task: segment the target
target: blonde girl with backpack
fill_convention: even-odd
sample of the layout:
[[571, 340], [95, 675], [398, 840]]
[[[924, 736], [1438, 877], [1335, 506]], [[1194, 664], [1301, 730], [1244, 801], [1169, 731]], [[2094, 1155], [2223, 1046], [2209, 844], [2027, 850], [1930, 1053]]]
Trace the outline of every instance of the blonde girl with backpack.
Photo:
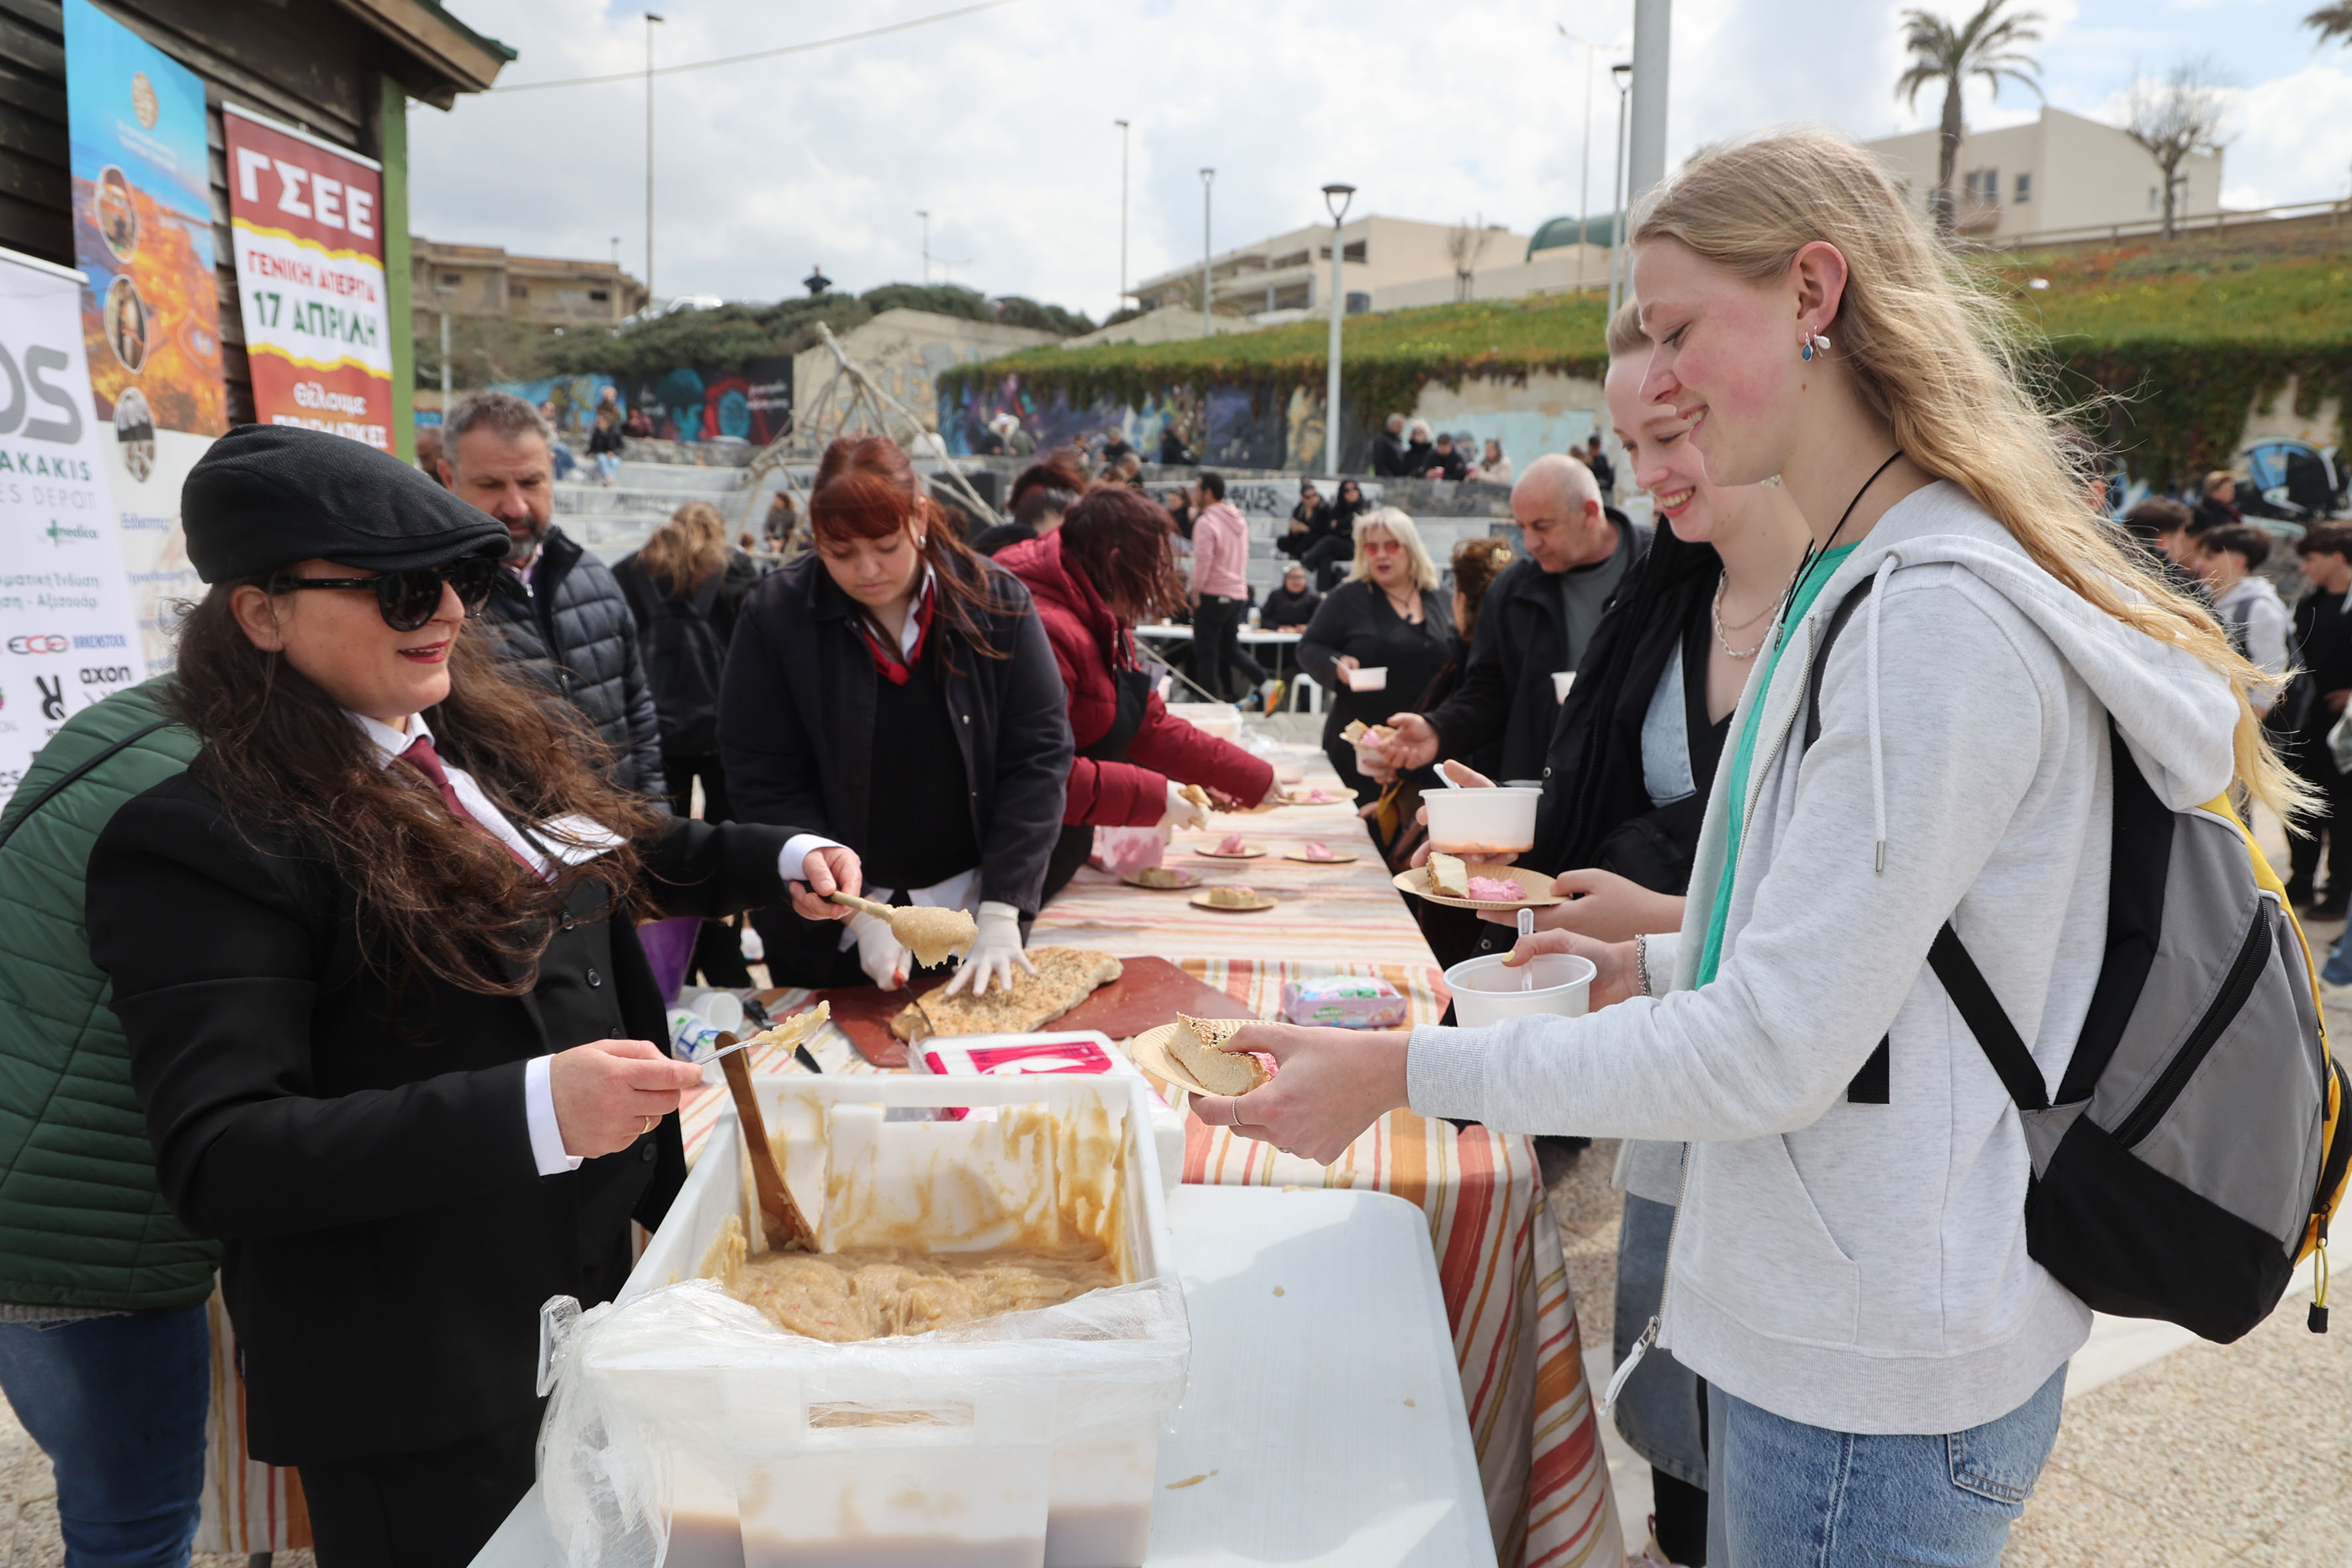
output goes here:
[[[1597, 965], [1590, 1016], [1378, 1036], [1263, 1025], [1232, 1042], [1277, 1058], [1277, 1077], [1248, 1096], [1197, 1101], [1201, 1118], [1324, 1159], [1392, 1107], [1518, 1131], [1691, 1142], [1655, 1337], [1709, 1384], [1709, 1563], [1720, 1568], [1904, 1561], [1994, 1565], [2055, 1438], [2067, 1361], [2089, 1333], [2090, 1309], [2027, 1252], [2028, 1139], [2012, 1098], [1927, 962], [1940, 928], [1952, 924], [2051, 1087], [2064, 1071], [2100, 977], [2107, 931], [2113, 725], [2158, 802], [2180, 812], [2241, 785], [2274, 809], [2294, 810], [2300, 791], [2265, 744], [2247, 696], [2268, 681], [2089, 509], [2053, 418], [2035, 403], [1998, 336], [2010, 314], [1964, 273], [1868, 153], [1830, 134], [1769, 134], [1703, 152], [1651, 197], [1635, 226], [1634, 282], [1654, 350], [1642, 396], [1674, 407], [1719, 485], [1780, 479], [1808, 521], [1813, 544], [1739, 704], [1708, 807], [1680, 932], [1607, 945], [1556, 931], [1521, 947], [1583, 954]], [[1812, 669], [1830, 619], [1852, 598], [1851, 626]]]

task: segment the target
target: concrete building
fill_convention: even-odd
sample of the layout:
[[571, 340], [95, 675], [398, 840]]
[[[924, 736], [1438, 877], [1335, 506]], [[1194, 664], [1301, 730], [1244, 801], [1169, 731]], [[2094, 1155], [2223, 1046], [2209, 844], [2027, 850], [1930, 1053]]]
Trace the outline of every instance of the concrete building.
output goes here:
[[587, 323], [614, 326], [644, 307], [648, 298], [644, 285], [614, 263], [511, 255], [500, 247], [445, 244], [413, 236], [410, 239], [413, 318], [417, 334], [436, 333], [444, 309], [454, 321], [502, 317], [551, 328]]
[[[937, 420], [939, 399], [935, 377], [950, 366], [1000, 355], [1041, 343], [1059, 341], [1050, 332], [903, 308], [887, 310], [838, 337], [843, 348], [878, 386], [920, 419]], [[793, 415], [797, 433], [835, 432], [851, 400], [847, 383], [834, 380], [838, 361], [821, 344], [796, 353], [793, 360]], [[850, 431], [862, 427], [854, 420]]]
[[[2007, 246], [2028, 237], [2106, 228], [2143, 230], [2162, 219], [2162, 174], [2147, 153], [2117, 127], [2044, 105], [2038, 121], [1965, 135], [1955, 164], [1954, 192], [1958, 232], [1986, 243]], [[1933, 128], [1864, 142], [1899, 179], [1924, 211], [1928, 209], [1937, 180], [1939, 132]], [[2178, 218], [2219, 213], [2223, 164], [2221, 153], [2191, 155], [2179, 168], [2185, 185], [2175, 208]]]
[[[1331, 226], [1325, 224], [1300, 228], [1218, 254], [1210, 262], [1214, 311], [1222, 315], [1285, 320], [1281, 312], [1318, 313], [1328, 310]], [[1443, 284], [1442, 300], [1454, 299], [1456, 264], [1450, 247], [1460, 226], [1369, 216], [1349, 222], [1340, 229], [1349, 311], [1374, 309], [1381, 289], [1396, 285], [1434, 279]], [[1197, 314], [1202, 268], [1198, 259], [1142, 280], [1132, 293], [1144, 310], [1188, 307]], [[1466, 258], [1474, 273], [1522, 262], [1529, 240], [1498, 224], [1472, 231], [1474, 254]]]

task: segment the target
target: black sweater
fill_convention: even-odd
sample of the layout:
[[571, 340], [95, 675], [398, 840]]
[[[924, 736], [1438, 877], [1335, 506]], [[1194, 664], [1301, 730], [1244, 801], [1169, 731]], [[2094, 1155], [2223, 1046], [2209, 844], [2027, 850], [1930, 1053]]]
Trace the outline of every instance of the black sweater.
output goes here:
[[[1326, 752], [1341, 776], [1361, 798], [1371, 786], [1355, 767], [1352, 746], [1339, 736], [1353, 719], [1373, 725], [1413, 706], [1457, 649], [1450, 604], [1441, 589], [1422, 591], [1423, 622], [1417, 625], [1398, 616], [1381, 590], [1366, 581], [1349, 581], [1327, 595], [1297, 647], [1300, 667], [1331, 694], [1323, 739]], [[1353, 655], [1360, 668], [1387, 668], [1385, 690], [1353, 692], [1336, 673], [1338, 658]]]

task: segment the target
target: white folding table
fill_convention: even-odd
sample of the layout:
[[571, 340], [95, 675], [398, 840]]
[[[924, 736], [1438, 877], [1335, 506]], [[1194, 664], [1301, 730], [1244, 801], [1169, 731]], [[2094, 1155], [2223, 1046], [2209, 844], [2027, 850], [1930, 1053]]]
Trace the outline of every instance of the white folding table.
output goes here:
[[[1493, 1568], [1496, 1559], [1425, 1217], [1418, 1207], [1387, 1194], [1345, 1190], [1180, 1186], [1168, 1205], [1193, 1337], [1189, 1387], [1183, 1405], [1164, 1418], [1148, 1563], [1154, 1568], [1206, 1568], [1278, 1562], [1293, 1568]], [[474, 1561], [474, 1568], [562, 1568], [534, 1487]]]

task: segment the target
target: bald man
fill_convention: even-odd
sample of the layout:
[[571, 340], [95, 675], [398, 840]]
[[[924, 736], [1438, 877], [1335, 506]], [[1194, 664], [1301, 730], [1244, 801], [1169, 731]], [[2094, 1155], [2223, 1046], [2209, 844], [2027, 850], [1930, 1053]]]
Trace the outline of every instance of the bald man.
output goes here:
[[1454, 695], [1428, 714], [1400, 712], [1389, 721], [1398, 733], [1386, 748], [1391, 775], [1446, 757], [1466, 762], [1496, 780], [1540, 780], [1558, 705], [1552, 675], [1575, 669], [1617, 586], [1648, 546], [1649, 532], [1605, 507], [1592, 472], [1573, 457], [1550, 453], [1533, 461], [1513, 487], [1511, 505], [1526, 550], [1489, 587], [1479, 611], [1472, 647]]

